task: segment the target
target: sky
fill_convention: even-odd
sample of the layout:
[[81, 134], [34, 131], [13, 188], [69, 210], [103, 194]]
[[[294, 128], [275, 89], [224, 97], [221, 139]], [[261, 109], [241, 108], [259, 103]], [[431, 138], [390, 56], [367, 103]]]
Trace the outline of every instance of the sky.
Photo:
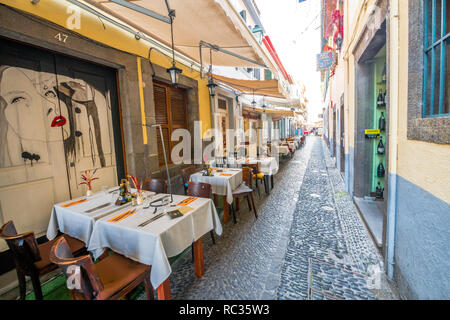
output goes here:
[[270, 38], [287, 72], [293, 76], [295, 80], [299, 80], [306, 86], [306, 91], [305, 95], [309, 101], [308, 110], [308, 123], [319, 121], [318, 115], [322, 112], [322, 107], [320, 87], [320, 74], [316, 69], [316, 55], [321, 52], [320, 35], [320, 24], [321, 20], [320, 11], [320, 0], [308, 0], [298, 4], [298, 0], [255, 0], [261, 14], [260, 18], [267, 34]]

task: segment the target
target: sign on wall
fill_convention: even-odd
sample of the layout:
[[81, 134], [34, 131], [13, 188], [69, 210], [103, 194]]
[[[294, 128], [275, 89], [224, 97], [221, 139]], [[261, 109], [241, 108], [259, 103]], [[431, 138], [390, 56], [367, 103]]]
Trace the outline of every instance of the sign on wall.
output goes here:
[[377, 138], [379, 137], [381, 132], [380, 133], [380, 129], [366, 129], [365, 132], [365, 137], [368, 138]]
[[334, 60], [333, 52], [331, 51], [325, 51], [327, 52], [323, 52], [317, 55], [317, 70], [319, 71], [323, 70], [327, 70], [331, 68], [333, 64]]

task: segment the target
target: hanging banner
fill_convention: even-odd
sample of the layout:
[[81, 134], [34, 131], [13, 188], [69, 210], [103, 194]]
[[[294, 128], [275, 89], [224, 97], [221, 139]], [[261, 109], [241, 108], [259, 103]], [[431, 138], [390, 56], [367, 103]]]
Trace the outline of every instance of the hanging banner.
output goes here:
[[317, 55], [317, 70], [319, 71], [323, 70], [327, 70], [331, 68], [333, 64], [334, 60], [334, 56], [332, 51], [325, 51], [327, 52], [323, 52]]

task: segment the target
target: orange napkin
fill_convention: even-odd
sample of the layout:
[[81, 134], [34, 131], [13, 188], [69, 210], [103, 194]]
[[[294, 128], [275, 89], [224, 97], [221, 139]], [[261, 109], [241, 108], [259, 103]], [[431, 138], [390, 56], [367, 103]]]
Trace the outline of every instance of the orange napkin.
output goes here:
[[60, 205], [64, 208], [70, 207], [77, 204], [82, 203], [88, 200], [84, 198], [85, 199], [81, 199], [67, 203], [63, 205]]
[[231, 176], [234, 174], [229, 174], [223, 173], [225, 174], [220, 174], [220, 176]]
[[136, 213], [136, 210], [129, 210], [116, 216], [108, 220], [108, 222], [110, 222], [115, 223], [120, 221]]
[[197, 197], [191, 197], [187, 198], [179, 203], [177, 204], [180, 206], [185, 206], [198, 199]]

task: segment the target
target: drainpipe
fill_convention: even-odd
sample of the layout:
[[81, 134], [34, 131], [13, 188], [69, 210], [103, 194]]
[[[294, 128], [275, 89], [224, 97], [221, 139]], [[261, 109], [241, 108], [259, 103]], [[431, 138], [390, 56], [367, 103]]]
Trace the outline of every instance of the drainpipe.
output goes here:
[[399, 0], [390, 0], [390, 28], [389, 32], [390, 50], [390, 75], [389, 79], [390, 101], [390, 117], [389, 140], [389, 172], [388, 176], [389, 182], [387, 216], [386, 258], [387, 266], [387, 276], [391, 282], [394, 278], [394, 258], [396, 227], [397, 201], [397, 172], [398, 164], [397, 160], [398, 152], [398, 141], [399, 83], [399, 18]]

